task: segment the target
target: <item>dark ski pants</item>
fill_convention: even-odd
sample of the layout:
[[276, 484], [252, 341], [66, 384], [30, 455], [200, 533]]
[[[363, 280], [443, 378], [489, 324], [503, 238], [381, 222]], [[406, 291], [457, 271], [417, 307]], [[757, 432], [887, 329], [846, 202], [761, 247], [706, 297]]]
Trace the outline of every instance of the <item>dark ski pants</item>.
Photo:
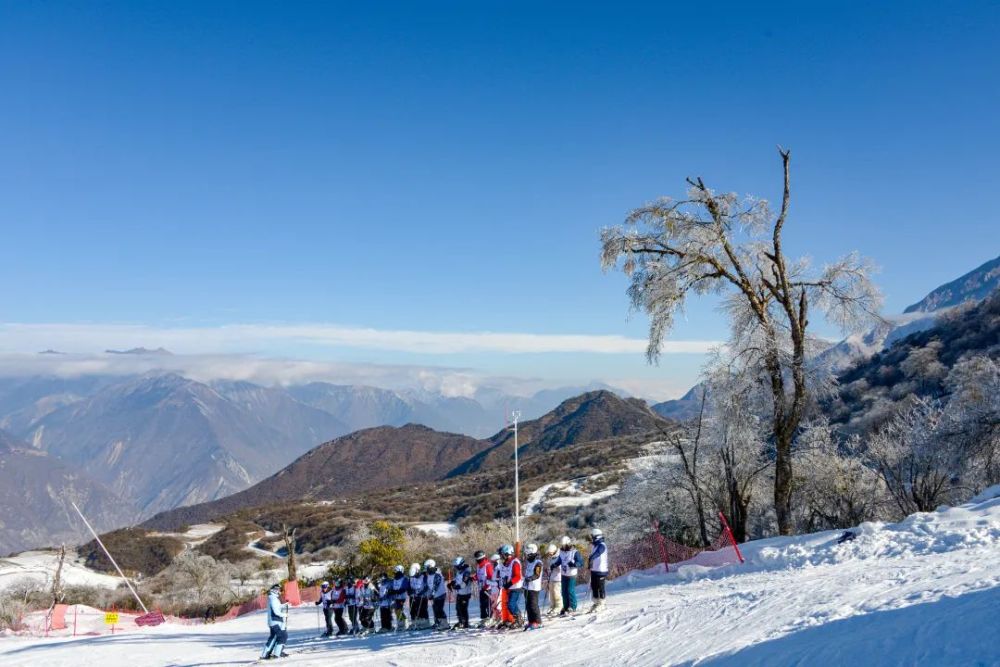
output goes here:
[[333, 609], [328, 607], [324, 607], [322, 611], [325, 620], [326, 630], [326, 635], [333, 635], [333, 624], [332, 620], [333, 614]]
[[338, 629], [338, 634], [342, 635], [347, 633], [349, 629], [344, 619], [344, 608], [334, 608], [334, 614], [335, 622]]
[[409, 602], [409, 609], [411, 622], [415, 622], [419, 618], [419, 614], [421, 598], [417, 597], [410, 597]]
[[358, 613], [358, 606], [351, 605], [347, 607], [349, 621], [351, 627], [351, 631], [356, 631], [360, 630], [360, 627]]
[[425, 597], [421, 597], [419, 600], [418, 609], [418, 617], [423, 620], [429, 620], [430, 608], [431, 603], [429, 599]]
[[539, 601], [540, 591], [529, 590], [525, 590], [526, 610], [528, 623], [541, 623], [541, 615], [539, 607]]
[[396, 599], [393, 604], [393, 608], [397, 623], [400, 627], [404, 626], [406, 617], [404, 611], [405, 604], [405, 600]]
[[507, 593], [508, 597], [507, 602], [507, 609], [512, 616], [517, 617], [521, 614], [520, 606], [521, 598], [523, 594], [523, 589], [508, 589]]
[[577, 611], [576, 582], [576, 576], [570, 576], [563, 574], [561, 581], [563, 602], [562, 611], [566, 611], [570, 610]]
[[469, 606], [471, 598], [471, 594], [458, 594], [456, 597], [456, 608], [458, 619], [458, 623], [463, 627], [469, 627]]
[[435, 620], [436, 623], [442, 621], [440, 620], [448, 621], [447, 615], [445, 609], [446, 596], [444, 594], [433, 599], [433, 608]]
[[591, 572], [591, 587], [592, 597], [595, 601], [599, 599], [604, 600], [606, 597], [605, 585], [607, 577], [607, 573], [603, 573]]
[[[278, 625], [271, 625], [269, 637], [262, 655], [265, 658], [271, 655], [279, 647], [283, 647], [287, 642], [287, 632]], [[280, 651], [277, 655], [281, 655]]]
[[361, 626], [365, 629], [374, 629], [374, 609], [370, 608], [362, 608], [360, 611]]
[[492, 615], [492, 599], [489, 591], [481, 588], [479, 591], [479, 603], [480, 617], [482, 621], [490, 619]]
[[391, 631], [393, 628], [392, 615], [392, 608], [388, 606], [380, 606], [380, 623], [382, 631]]

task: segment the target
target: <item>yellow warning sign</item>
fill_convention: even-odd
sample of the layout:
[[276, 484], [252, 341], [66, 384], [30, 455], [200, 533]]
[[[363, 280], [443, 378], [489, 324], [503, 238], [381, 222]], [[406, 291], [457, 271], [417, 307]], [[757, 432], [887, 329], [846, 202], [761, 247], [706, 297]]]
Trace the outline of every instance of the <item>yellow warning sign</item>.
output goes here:
[[105, 624], [110, 625], [117, 625], [119, 621], [119, 614], [116, 612], [106, 612], [104, 620]]

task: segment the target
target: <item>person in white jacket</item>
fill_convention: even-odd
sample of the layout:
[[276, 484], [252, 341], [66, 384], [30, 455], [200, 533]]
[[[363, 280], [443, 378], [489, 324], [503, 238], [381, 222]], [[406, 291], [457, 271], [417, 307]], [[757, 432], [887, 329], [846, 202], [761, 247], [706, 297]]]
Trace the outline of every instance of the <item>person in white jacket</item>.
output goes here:
[[598, 611], [604, 606], [606, 597], [605, 585], [609, 572], [609, 564], [608, 551], [604, 539], [603, 532], [597, 528], [591, 530], [592, 545], [589, 560], [589, 566], [591, 578], [591, 587], [593, 603], [590, 613]]
[[267, 601], [267, 620], [270, 633], [266, 644], [261, 656], [262, 660], [285, 657], [289, 655], [283, 650], [287, 640], [287, 618], [288, 612], [287, 605], [282, 605], [280, 600], [281, 584], [275, 584], [269, 589]]
[[560, 564], [561, 576], [561, 589], [563, 604], [560, 616], [565, 616], [575, 614], [577, 610], [576, 581], [579, 568], [583, 566], [583, 560], [577, 549], [568, 536], [563, 536], [558, 556]]

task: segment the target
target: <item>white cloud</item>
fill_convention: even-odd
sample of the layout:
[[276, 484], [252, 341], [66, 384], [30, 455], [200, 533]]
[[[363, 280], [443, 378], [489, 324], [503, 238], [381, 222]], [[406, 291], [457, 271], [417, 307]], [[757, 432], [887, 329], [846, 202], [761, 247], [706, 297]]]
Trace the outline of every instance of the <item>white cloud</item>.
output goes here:
[[[249, 353], [289, 345], [379, 350], [419, 354], [445, 355], [455, 353], [565, 353], [642, 354], [646, 347], [646, 340], [615, 335], [547, 334], [478, 332], [439, 332], [379, 329], [328, 324], [237, 324], [197, 327], [161, 327], [127, 324], [38, 324], [0, 323], [0, 351], [28, 353], [48, 348], [72, 352], [91, 353], [110, 348], [159, 347], [190, 354]], [[665, 354], [703, 354], [718, 343], [714, 341], [666, 341], [661, 352]]]

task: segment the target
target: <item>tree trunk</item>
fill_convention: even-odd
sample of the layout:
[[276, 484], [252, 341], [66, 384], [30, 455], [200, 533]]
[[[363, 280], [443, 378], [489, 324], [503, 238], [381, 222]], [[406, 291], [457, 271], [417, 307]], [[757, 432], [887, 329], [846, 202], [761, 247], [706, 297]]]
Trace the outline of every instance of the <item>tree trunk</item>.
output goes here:
[[783, 428], [775, 432], [776, 455], [775, 462], [774, 497], [774, 503], [779, 533], [783, 535], [791, 535], [793, 530], [793, 523], [791, 502], [793, 483], [793, 474], [791, 460], [791, 446], [792, 436], [790, 432]]
[[283, 538], [285, 543], [287, 555], [286, 562], [287, 562], [288, 578], [289, 581], [297, 581], [297, 570], [295, 558], [295, 534], [298, 529], [292, 528], [290, 532], [286, 526], [283, 526]]
[[61, 545], [59, 552], [59, 556], [58, 563], [51, 590], [52, 600], [52, 605], [53, 607], [61, 601], [63, 597], [61, 575], [66, 554], [65, 545]]

